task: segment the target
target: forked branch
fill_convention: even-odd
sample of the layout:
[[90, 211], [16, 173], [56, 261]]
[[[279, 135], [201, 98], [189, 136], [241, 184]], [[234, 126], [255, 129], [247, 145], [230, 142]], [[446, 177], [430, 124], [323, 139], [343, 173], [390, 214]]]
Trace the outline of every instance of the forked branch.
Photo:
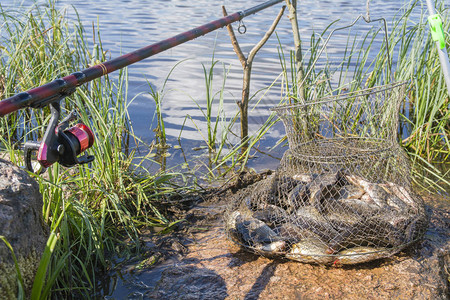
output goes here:
[[[241, 136], [242, 152], [246, 151], [248, 147], [248, 107], [250, 87], [251, 70], [254, 57], [257, 53], [264, 45], [273, 33], [281, 18], [285, 10], [285, 6], [283, 6], [269, 29], [264, 36], [252, 49], [246, 58], [243, 53], [238, 42], [233, 29], [231, 25], [227, 25], [227, 29], [235, 52], [236, 53], [243, 68], [244, 72], [243, 80], [242, 97], [241, 101], [237, 103], [240, 109], [241, 123]], [[222, 6], [223, 15], [227, 17], [227, 12], [224, 6]]]

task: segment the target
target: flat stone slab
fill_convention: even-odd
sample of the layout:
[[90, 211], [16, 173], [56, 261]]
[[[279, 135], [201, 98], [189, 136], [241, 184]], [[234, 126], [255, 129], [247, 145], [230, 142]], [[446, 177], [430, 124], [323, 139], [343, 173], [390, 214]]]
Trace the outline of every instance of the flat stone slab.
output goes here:
[[[391, 258], [353, 266], [338, 267], [306, 264], [288, 260], [267, 258], [244, 251], [225, 237], [222, 217], [226, 204], [224, 200], [203, 203], [188, 212], [184, 230], [178, 237], [164, 238], [168, 248], [177, 249], [171, 259], [146, 267], [141, 267], [139, 271], [132, 267], [132, 271], [122, 274], [122, 281], [112, 296], [151, 299], [449, 299], [450, 269], [450, 199], [438, 199], [434, 196], [426, 200], [431, 222], [423, 241]], [[155, 251], [163, 244], [153, 236], [148, 236], [147, 241]]]

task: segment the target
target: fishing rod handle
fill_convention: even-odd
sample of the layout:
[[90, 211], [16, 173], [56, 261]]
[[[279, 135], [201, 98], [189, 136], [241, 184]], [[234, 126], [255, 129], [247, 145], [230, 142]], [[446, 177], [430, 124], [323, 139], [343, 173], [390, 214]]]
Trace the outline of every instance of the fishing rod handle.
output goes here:
[[75, 90], [75, 88], [85, 82], [86, 75], [81, 72], [76, 72], [65, 77], [57, 79], [53, 81], [43, 85], [15, 95], [4, 100], [0, 101], [0, 117], [1, 117], [10, 113], [26, 107], [41, 108], [51, 103], [58, 101], [67, 96], [72, 94]]

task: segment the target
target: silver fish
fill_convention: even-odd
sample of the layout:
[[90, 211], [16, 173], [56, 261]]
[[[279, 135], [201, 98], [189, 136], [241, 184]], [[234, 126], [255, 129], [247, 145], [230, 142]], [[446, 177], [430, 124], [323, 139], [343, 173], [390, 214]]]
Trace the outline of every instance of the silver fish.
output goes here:
[[349, 184], [342, 187], [339, 192], [339, 197], [338, 201], [342, 204], [343, 207], [347, 207], [355, 213], [359, 215], [368, 214], [373, 214], [380, 208], [365, 191], [362, 186], [353, 184]]
[[408, 212], [410, 208], [408, 204], [407, 204], [397, 196], [397, 193], [394, 193], [393, 190], [389, 184], [379, 184], [379, 186], [385, 190], [388, 194], [389, 195], [386, 200], [389, 207], [393, 208], [398, 211], [404, 213], [404, 212]]
[[268, 226], [273, 227], [277, 226], [285, 222], [289, 219], [289, 216], [287, 212], [282, 208], [278, 206], [270, 204], [266, 204], [262, 209], [257, 210], [252, 213], [252, 217], [253, 217], [267, 224]]
[[[387, 207], [387, 198], [389, 197], [389, 193], [385, 192], [387, 191], [378, 185], [378, 184], [370, 182], [366, 180], [361, 177], [354, 175], [346, 175], [347, 180], [354, 185], [362, 187], [370, 199], [372, 201], [381, 208]], [[361, 200], [367, 201], [367, 197]]]
[[268, 244], [259, 244], [255, 245], [255, 250], [258, 252], [263, 252], [260, 254], [280, 254], [286, 247], [286, 242], [283, 240], [278, 240], [280, 241], [275, 241]]
[[318, 175], [308, 174], [297, 174], [293, 176], [293, 179], [307, 183], [309, 183]]
[[336, 195], [339, 193], [338, 190], [339, 189], [336, 185], [332, 184], [325, 185], [321, 184], [315, 193], [311, 195], [311, 205], [315, 207], [319, 213], [324, 214], [331, 210], [335, 210], [338, 204], [335, 200]]
[[[302, 200], [296, 194], [300, 191], [302, 186], [306, 185], [307, 183], [297, 180], [292, 177], [284, 176], [276, 176], [273, 181], [270, 189], [271, 189], [273, 196], [272, 201], [267, 202], [281, 207], [289, 212], [293, 210], [300, 205]], [[304, 198], [307, 199], [307, 196]]]
[[395, 195], [402, 201], [410, 207], [416, 210], [416, 212], [420, 214], [424, 214], [425, 210], [424, 205], [422, 200], [412, 196], [412, 192], [408, 191], [408, 189], [406, 188], [391, 182], [388, 182], [387, 184], [394, 195]]
[[336, 198], [340, 187], [348, 183], [342, 170], [336, 171], [338, 172], [324, 173], [317, 175], [311, 175], [311, 180], [306, 181], [299, 184], [288, 194], [288, 202], [294, 211], [301, 206], [312, 205], [321, 212], [326, 208], [326, 200]]
[[367, 201], [365, 201], [361, 199], [339, 199], [340, 202], [345, 205], [349, 207], [355, 212], [356, 212], [360, 215], [367, 214], [372, 214], [376, 213], [379, 209], [378, 205], [377, 205], [373, 202], [371, 203]]
[[280, 226], [274, 228], [274, 231], [285, 240], [288, 242], [294, 243], [305, 238], [315, 237], [316, 235], [311, 231], [306, 228], [302, 228], [292, 223], [288, 222], [288, 223], [281, 224]]
[[403, 213], [407, 213], [410, 209], [410, 207], [398, 197], [394, 195], [391, 195], [387, 200], [387, 204], [391, 207], [396, 209], [399, 212]]
[[317, 191], [313, 191], [311, 188], [310, 202], [321, 214], [325, 214], [331, 211], [335, 212], [337, 211], [344, 212], [349, 210], [349, 208], [341, 205], [341, 203], [335, 201], [341, 197], [340, 191], [344, 186], [349, 185], [349, 183], [345, 176], [345, 173], [342, 169], [334, 173], [324, 173], [317, 177], [314, 181], [318, 183]]
[[370, 196], [370, 195], [366, 193], [361, 196], [360, 200], [364, 202], [368, 205], [371, 206], [375, 205], [378, 209], [379, 207], [373, 200]]
[[387, 199], [391, 196], [386, 192], [387, 191], [378, 185], [373, 183], [368, 185], [364, 188], [367, 193], [376, 204], [381, 208], [383, 208], [387, 206]]
[[353, 174], [351, 175], [345, 175], [346, 179], [354, 185], [362, 187], [365, 190], [371, 186], [375, 185], [375, 183], [370, 182], [359, 176]]
[[305, 230], [309, 231], [313, 233], [323, 241], [327, 243], [332, 240], [339, 236], [339, 232], [332, 226], [328, 219], [321, 215], [313, 206], [301, 207], [297, 212], [297, 217], [291, 222], [301, 230]]
[[308, 205], [310, 196], [311, 195], [310, 184], [303, 183], [299, 183], [288, 195], [286, 201], [286, 205], [289, 211], [290, 210], [295, 210], [300, 207], [303, 206]]
[[294, 177], [284, 176], [281, 176], [277, 177], [276, 185], [275, 189], [277, 190], [278, 194], [282, 193], [286, 194], [293, 190], [298, 184], [307, 184], [307, 182], [306, 182], [292, 178]]
[[230, 235], [235, 241], [247, 247], [264, 252], [279, 252], [283, 250], [286, 244], [284, 240], [267, 225], [263, 222], [237, 210], [230, 214], [227, 224]]
[[333, 261], [333, 257], [327, 254], [328, 246], [318, 238], [310, 237], [312, 238], [306, 238], [292, 245], [290, 251], [286, 254], [286, 258], [297, 261], [307, 263], [328, 264]]
[[[330, 222], [338, 232], [335, 238], [329, 242], [330, 253], [336, 253], [343, 249], [349, 248], [362, 245], [367, 245], [375, 247], [397, 247], [404, 244], [406, 239], [404, 230], [391, 224], [387, 214], [377, 214], [373, 216], [365, 216], [360, 219], [361, 221], [352, 224], [343, 222], [339, 223], [335, 221]], [[391, 217], [395, 220], [395, 215], [391, 213]]]
[[296, 214], [299, 219], [304, 219], [309, 220], [309, 219], [318, 221], [319, 222], [327, 222], [327, 220], [312, 206], [303, 206], [305, 207], [301, 207], [297, 210]]
[[361, 199], [361, 198], [365, 193], [365, 191], [361, 186], [357, 185], [350, 184], [348, 185], [342, 186], [339, 191], [339, 198], [342, 199]]
[[358, 176], [351, 174], [353, 175], [347, 175], [349, 174], [345, 175], [346, 178], [351, 184], [365, 188], [365, 187], [369, 182], [366, 181], [362, 178]]
[[334, 259], [333, 264], [336, 265], [340, 265], [357, 264], [374, 260], [387, 257], [389, 255], [389, 251], [385, 248], [365, 247], [353, 247], [339, 252]]

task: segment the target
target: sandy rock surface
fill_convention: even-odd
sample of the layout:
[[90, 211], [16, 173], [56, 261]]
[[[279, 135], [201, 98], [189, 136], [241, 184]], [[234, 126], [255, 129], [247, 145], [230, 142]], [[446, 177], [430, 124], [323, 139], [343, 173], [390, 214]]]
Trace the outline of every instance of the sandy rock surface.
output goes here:
[[159, 258], [157, 263], [152, 263], [147, 266], [141, 264], [139, 270], [131, 266], [124, 270], [110, 299], [268, 299], [449, 299], [450, 271], [450, 199], [435, 197], [425, 198], [431, 219], [429, 228], [421, 242], [390, 258], [358, 265], [339, 267], [305, 264], [288, 260], [267, 258], [246, 252], [229, 240], [225, 235], [222, 216], [226, 206], [228, 197], [223, 193], [195, 206], [185, 214], [184, 228], [168, 236], [157, 236], [150, 234], [142, 239], [149, 247], [152, 258]]

